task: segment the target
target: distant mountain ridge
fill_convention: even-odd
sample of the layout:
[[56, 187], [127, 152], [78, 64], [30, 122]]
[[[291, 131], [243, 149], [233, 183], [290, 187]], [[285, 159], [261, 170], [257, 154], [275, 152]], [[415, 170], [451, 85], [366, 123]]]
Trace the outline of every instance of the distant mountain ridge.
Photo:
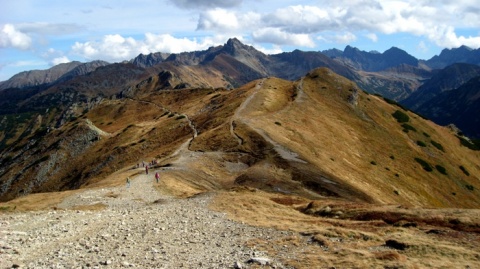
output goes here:
[[471, 64], [461, 63], [455, 63], [441, 70], [434, 75], [421, 86], [406, 99], [400, 102], [413, 110], [417, 109], [425, 103], [429, 102], [433, 98], [441, 93], [455, 89], [466, 83], [471, 79], [477, 76], [480, 76], [480, 66]]
[[[102, 61], [95, 61], [87, 63], [74, 62], [53, 67], [47, 70], [36, 70], [19, 73], [8, 80], [0, 83], [1, 115], [21, 112], [47, 110], [51, 107], [62, 110], [56, 112], [56, 126], [63, 123], [69, 118], [79, 114], [82, 109], [89, 109], [97, 98], [112, 98], [116, 96], [129, 96], [147, 84], [153, 89], [159, 90], [197, 87], [214, 88], [235, 88], [257, 79], [268, 77], [276, 77], [289, 80], [297, 80], [314, 68], [325, 67], [353, 81], [364, 91], [380, 95], [398, 102], [405, 102], [410, 108], [415, 108], [436, 94], [435, 73], [441, 78], [448, 78], [449, 89], [457, 88], [477, 74], [478, 65], [471, 65], [472, 72], [466, 70], [464, 64], [442, 70], [433, 70], [432, 66], [440, 66], [440, 63], [469, 60], [475, 62], [477, 51], [466, 47], [442, 51], [442, 54], [427, 61], [417, 59], [401, 49], [393, 47], [382, 53], [374, 51], [366, 52], [348, 45], [343, 51], [334, 49], [321, 52], [296, 50], [272, 55], [268, 55], [232, 37], [223, 45], [212, 47], [202, 51], [175, 53], [156, 52], [147, 55], [141, 54], [129, 61], [112, 64]], [[433, 84], [434, 90], [423, 90]], [[22, 93], [17, 92], [22, 88]], [[75, 109], [70, 108], [75, 105]]]
[[40, 86], [42, 85], [47, 86], [56, 83], [62, 82], [78, 76], [84, 75], [95, 70], [96, 68], [108, 65], [108, 62], [99, 60], [85, 63], [83, 63], [76, 61], [59, 64], [48, 69], [44, 70], [34, 70], [21, 72], [15, 75], [7, 81], [0, 82], [0, 90], [11, 88], [22, 88], [34, 86]]
[[438, 93], [435, 97], [431, 98], [429, 101], [422, 104], [416, 109], [417, 112], [431, 119], [438, 124], [443, 125], [447, 125], [452, 123], [464, 133], [471, 137], [480, 138], [480, 74], [455, 89]]
[[467, 63], [476, 65], [480, 65], [480, 49], [473, 49], [466, 46], [462, 46], [458, 48], [448, 49], [444, 49], [437, 57], [437, 55], [426, 61], [426, 64], [432, 68], [437, 69], [441, 69], [446, 67], [455, 63]]
[[65, 74], [83, 63], [76, 61], [67, 63], [63, 63], [46, 70], [34, 70], [21, 72], [15, 75], [7, 81], [0, 82], [0, 90], [11, 88], [22, 88], [32, 86], [36, 86], [44, 84], [52, 83]]
[[343, 52], [339, 50], [328, 50], [323, 52], [323, 53], [356, 69], [371, 72], [375, 72], [398, 66], [398, 65], [405, 64], [413, 66], [418, 66], [419, 60], [399, 48], [393, 47], [383, 53], [362, 51], [356, 48], [347, 45]]

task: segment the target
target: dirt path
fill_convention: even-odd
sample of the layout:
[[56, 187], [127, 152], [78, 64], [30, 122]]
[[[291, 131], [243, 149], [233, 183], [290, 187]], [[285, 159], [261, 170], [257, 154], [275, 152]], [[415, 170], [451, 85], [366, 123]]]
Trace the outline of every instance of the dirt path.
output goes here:
[[[284, 159], [301, 163], [307, 163], [307, 162], [299, 158], [299, 155], [276, 142], [261, 129], [255, 127], [255, 126], [249, 118], [250, 117], [244, 115], [246, 109], [252, 100], [254, 100], [259, 91], [261, 90], [266, 79], [263, 79], [259, 82], [258, 82], [254, 90], [254, 93], [249, 96], [241, 105], [235, 112], [230, 125], [230, 131], [234, 137], [235, 137], [241, 146], [243, 142], [243, 139], [235, 133], [235, 122], [245, 122], [259, 134], [268, 142], [274, 146], [274, 150], [284, 158]], [[297, 91], [299, 91], [301, 95], [301, 98], [304, 98], [303, 88], [303, 78], [297, 87]]]
[[[208, 205], [212, 197], [207, 194], [187, 199], [177, 199], [157, 192], [154, 187], [154, 170], [152, 174], [138, 176], [132, 179], [131, 186], [85, 190], [66, 199], [59, 205], [60, 210], [4, 214], [0, 215], [0, 268], [9, 268], [15, 265], [26, 268], [99, 268], [105, 266], [110, 268], [233, 268], [238, 265], [248, 269], [251, 265], [246, 262], [254, 256], [269, 259], [272, 266], [283, 267], [274, 257], [268, 257], [245, 246], [248, 241], [257, 238], [264, 240], [287, 237], [289, 233], [268, 229], [252, 227], [226, 219], [225, 214], [208, 210]], [[90, 206], [101, 203], [107, 206], [104, 210], [84, 211], [74, 209], [83, 206]]]

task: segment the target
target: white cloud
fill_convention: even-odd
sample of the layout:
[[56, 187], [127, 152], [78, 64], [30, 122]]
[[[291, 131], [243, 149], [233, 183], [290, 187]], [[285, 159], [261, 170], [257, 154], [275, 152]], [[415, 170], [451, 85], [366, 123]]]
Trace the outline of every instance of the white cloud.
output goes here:
[[46, 64], [44, 61], [34, 60], [22, 60], [18, 61], [8, 64], [7, 65], [15, 67], [35, 66], [42, 66]]
[[374, 42], [377, 42], [378, 40], [378, 36], [374, 33], [369, 33], [365, 35], [367, 38]]
[[333, 37], [334, 41], [334, 42], [339, 43], [347, 44], [352, 42], [356, 40], [357, 38], [355, 35], [349, 32], [342, 34], [338, 34]]
[[418, 44], [416, 49], [421, 52], [424, 53], [428, 51], [428, 48], [424, 41], [423, 40], [418, 43], [420, 44]]
[[229, 8], [239, 6], [241, 5], [243, 1], [241, 0], [207, 0], [209, 1], [201, 0], [168, 0], [178, 7], [182, 8], [191, 9], [218, 8], [216, 7], [223, 8]]
[[297, 6], [291, 6], [279, 9], [270, 14], [266, 14], [262, 19], [266, 26], [271, 27], [277, 27], [292, 33], [312, 33], [319, 32], [326, 28], [337, 27], [338, 23], [335, 18], [339, 16], [342, 12], [337, 9], [326, 9], [314, 6], [303, 6], [299, 5]]
[[162, 52], [177, 53], [187, 51], [202, 50], [214, 45], [219, 44], [212, 38], [206, 38], [200, 42], [195, 39], [191, 40], [187, 38], [176, 38], [168, 34], [160, 35], [156, 35], [148, 32], [143, 40], [136, 40], [131, 37], [123, 37], [120, 35], [107, 35], [100, 41], [94, 41], [82, 43], [78, 42], [72, 47], [73, 53], [80, 55], [87, 59], [100, 59], [114, 62], [132, 59], [141, 53], [146, 54], [154, 52]]
[[4, 24], [0, 32], [0, 47], [4, 48], [11, 47], [23, 50], [29, 49], [31, 46], [32, 42], [31, 38], [27, 35], [19, 31], [11, 24]]
[[462, 45], [465, 45], [472, 48], [480, 48], [480, 36], [473, 37], [471, 36], [466, 37], [461, 35], [462, 36], [458, 36], [455, 32], [453, 27], [447, 27], [440, 33], [442, 34], [433, 38], [436, 44], [442, 47], [450, 48], [454, 48], [459, 47]]
[[[213, 31], [218, 33], [233, 32], [251, 33], [254, 40], [261, 42], [271, 42], [278, 45], [288, 45], [312, 46], [311, 37], [306, 35], [321, 35], [323, 40], [334, 42], [347, 43], [356, 40], [356, 33], [364, 31], [370, 32], [365, 36], [374, 42], [378, 41], [378, 34], [391, 34], [404, 33], [426, 37], [432, 42], [440, 46], [452, 47], [464, 44], [474, 47], [479, 47], [478, 36], [457, 36], [455, 29], [465, 27], [480, 27], [480, 13], [475, 1], [461, 0], [454, 4], [450, 1], [434, 2], [428, 0], [402, 1], [394, 0], [374, 1], [360, 0], [340, 0], [335, 2], [329, 1], [319, 1], [318, 6], [304, 5], [298, 5], [281, 8], [266, 13], [250, 12], [248, 20], [243, 14], [218, 8], [204, 12], [200, 15], [197, 29]], [[348, 33], [344, 34], [328, 34], [333, 32]]]
[[76, 24], [70, 23], [55, 23], [37, 22], [32, 23], [22, 23], [17, 25], [17, 28], [21, 31], [25, 33], [32, 33], [48, 35], [62, 35], [75, 33], [81, 31], [85, 29], [85, 27]]
[[237, 19], [237, 15], [233, 12], [225, 10], [226, 9], [217, 8], [215, 9], [209, 10], [200, 14], [198, 23], [197, 30], [210, 30], [222, 32], [233, 32], [237, 31], [240, 27], [239, 20]]
[[283, 51], [280, 46], [276, 45], [273, 45], [272, 48], [268, 49], [263, 47], [259, 45], [254, 45], [255, 48], [265, 54], [278, 54], [283, 52]]
[[50, 64], [54, 66], [62, 63], [66, 63], [71, 62], [68, 58], [69, 57], [63, 56], [62, 57], [58, 57], [53, 59]]
[[314, 42], [309, 35], [305, 34], [297, 34], [285, 32], [278, 28], [262, 28], [252, 33], [253, 40], [260, 43], [272, 43], [278, 45], [293, 45], [305, 47], [314, 47], [315, 43]]

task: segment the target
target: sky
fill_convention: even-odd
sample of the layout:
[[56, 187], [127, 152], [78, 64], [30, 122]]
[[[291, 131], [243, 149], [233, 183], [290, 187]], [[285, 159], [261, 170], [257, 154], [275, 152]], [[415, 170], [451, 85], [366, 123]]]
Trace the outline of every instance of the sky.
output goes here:
[[419, 59], [429, 59], [446, 48], [455, 48], [465, 45], [475, 49], [480, 47], [480, 6], [477, 0], [319, 0], [315, 1], [301, 0], [159, 0], [86, 0], [76, 1], [54, 0], [0, 0], [0, 81], [6, 80], [15, 74], [27, 70], [47, 69], [57, 64], [73, 61], [87, 62], [94, 60], [102, 60], [113, 63], [131, 59], [139, 55], [157, 52], [177, 53], [187, 51], [203, 50], [226, 43], [229, 38], [236, 37], [245, 44], [250, 45], [267, 54], [274, 54], [298, 49], [306, 51], [320, 51], [333, 48], [342, 50], [348, 45], [367, 51], [383, 52], [393, 46], [400, 48]]

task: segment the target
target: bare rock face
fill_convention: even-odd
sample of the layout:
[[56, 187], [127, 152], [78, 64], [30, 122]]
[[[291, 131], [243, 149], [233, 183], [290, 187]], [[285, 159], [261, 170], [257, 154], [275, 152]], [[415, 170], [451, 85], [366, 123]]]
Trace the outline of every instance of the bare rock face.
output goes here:
[[358, 101], [359, 96], [358, 89], [354, 88], [356, 89], [350, 89], [351, 94], [348, 96], [348, 100], [349, 104], [355, 107], [356, 105], [357, 107]]

